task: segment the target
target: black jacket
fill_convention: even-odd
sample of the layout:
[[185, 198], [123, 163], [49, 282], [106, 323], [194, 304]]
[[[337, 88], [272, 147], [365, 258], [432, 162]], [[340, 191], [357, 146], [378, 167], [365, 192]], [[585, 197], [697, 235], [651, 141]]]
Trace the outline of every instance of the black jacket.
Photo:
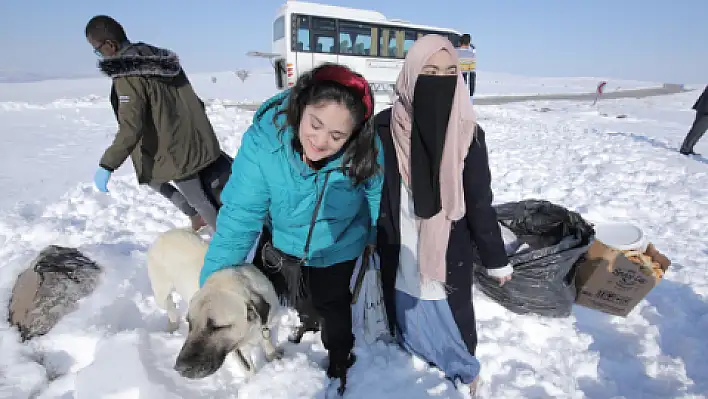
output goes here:
[[708, 87], [707, 85], [702, 94], [697, 100], [693, 107], [697, 114], [708, 114]]
[[[465, 189], [466, 216], [452, 225], [446, 257], [448, 276], [452, 267], [464, 267], [471, 271], [463, 274], [469, 277], [468, 287], [471, 292], [471, 272], [475, 259], [479, 260], [485, 268], [494, 269], [506, 266], [508, 261], [495, 210], [492, 206], [491, 173], [490, 174], [484, 131], [478, 125], [477, 136], [470, 147], [463, 173]], [[400, 243], [400, 200], [401, 178], [390, 128], [391, 108], [379, 113], [375, 118], [374, 123], [382, 143], [384, 154], [384, 186], [382, 192], [380, 213], [377, 232], [377, 251], [380, 257], [383, 294], [391, 331], [395, 334], [395, 305], [394, 300], [396, 275], [399, 263]]]

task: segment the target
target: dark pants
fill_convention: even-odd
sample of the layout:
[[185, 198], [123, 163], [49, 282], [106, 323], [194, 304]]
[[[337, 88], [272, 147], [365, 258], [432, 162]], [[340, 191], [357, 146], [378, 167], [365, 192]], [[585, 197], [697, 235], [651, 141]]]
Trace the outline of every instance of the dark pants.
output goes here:
[[182, 179], [173, 181], [173, 183], [182, 194], [191, 207], [195, 209], [197, 213], [201, 216], [208, 225], [214, 229], [216, 228], [216, 219], [218, 211], [216, 204], [212, 202], [202, 184], [201, 178], [197, 175]]
[[193, 208], [183, 194], [174, 185], [169, 182], [164, 183], [150, 183], [148, 186], [163, 196], [179, 209], [182, 213], [189, 217], [193, 217], [199, 213]]
[[470, 97], [474, 96], [476, 81], [476, 73], [475, 71], [472, 71], [468, 72], [463, 72], [463, 78], [467, 86], [469, 87]]
[[329, 351], [336, 351], [348, 354], [354, 346], [354, 336], [352, 332], [352, 326], [350, 280], [355, 267], [356, 259], [325, 267], [303, 267], [303, 276], [312, 299], [312, 304], [317, 314], [320, 318], [322, 340], [325, 348]]
[[[348, 354], [354, 346], [354, 336], [352, 332], [352, 326], [350, 281], [356, 264], [356, 259], [324, 267], [302, 267], [302, 278], [304, 285], [304, 296], [293, 306], [297, 311], [301, 321], [308, 331], [321, 330], [321, 336], [324, 346], [328, 351]], [[278, 271], [267, 268], [263, 265], [261, 254], [263, 244], [272, 238], [268, 229], [263, 229], [262, 235], [255, 253], [253, 262], [269, 279], [273, 283], [276, 293], [283, 299], [292, 288], [288, 286], [287, 279]]]
[[216, 230], [216, 219], [220, 203], [219, 197], [221, 190], [230, 176], [231, 158], [222, 153], [221, 157], [195, 175], [182, 179], [164, 183], [151, 183], [149, 186], [173, 203], [183, 213], [190, 218], [199, 214], [209, 226]]
[[696, 118], [681, 147], [679, 152], [688, 154], [694, 152], [694, 147], [708, 129], [708, 114], [702, 114], [696, 114]]

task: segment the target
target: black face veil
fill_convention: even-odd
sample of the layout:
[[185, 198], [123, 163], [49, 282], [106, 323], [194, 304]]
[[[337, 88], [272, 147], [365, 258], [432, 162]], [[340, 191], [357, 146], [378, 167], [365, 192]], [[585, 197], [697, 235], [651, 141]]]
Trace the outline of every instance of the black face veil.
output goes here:
[[427, 219], [439, 213], [441, 209], [440, 176], [440, 168], [448, 124], [452, 108], [457, 81], [457, 75], [419, 75], [414, 90], [412, 106], [413, 110], [411, 132], [411, 186], [416, 216]]

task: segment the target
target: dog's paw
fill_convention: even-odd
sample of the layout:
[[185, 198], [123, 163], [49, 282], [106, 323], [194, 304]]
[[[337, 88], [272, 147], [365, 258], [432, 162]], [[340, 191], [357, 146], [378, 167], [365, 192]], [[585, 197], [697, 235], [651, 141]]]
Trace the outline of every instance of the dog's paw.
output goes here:
[[284, 349], [282, 348], [275, 348], [275, 350], [268, 356], [266, 356], [267, 361], [280, 360], [284, 357]]

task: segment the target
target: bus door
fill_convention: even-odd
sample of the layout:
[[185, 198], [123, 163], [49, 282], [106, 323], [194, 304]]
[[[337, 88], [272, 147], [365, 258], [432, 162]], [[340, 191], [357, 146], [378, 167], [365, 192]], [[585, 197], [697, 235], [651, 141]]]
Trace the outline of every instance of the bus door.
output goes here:
[[274, 60], [274, 64], [273, 65], [275, 74], [276, 86], [279, 90], [287, 89], [287, 83], [288, 79], [287, 74], [287, 65], [286, 67], [287, 60], [284, 58], [279, 58]]

